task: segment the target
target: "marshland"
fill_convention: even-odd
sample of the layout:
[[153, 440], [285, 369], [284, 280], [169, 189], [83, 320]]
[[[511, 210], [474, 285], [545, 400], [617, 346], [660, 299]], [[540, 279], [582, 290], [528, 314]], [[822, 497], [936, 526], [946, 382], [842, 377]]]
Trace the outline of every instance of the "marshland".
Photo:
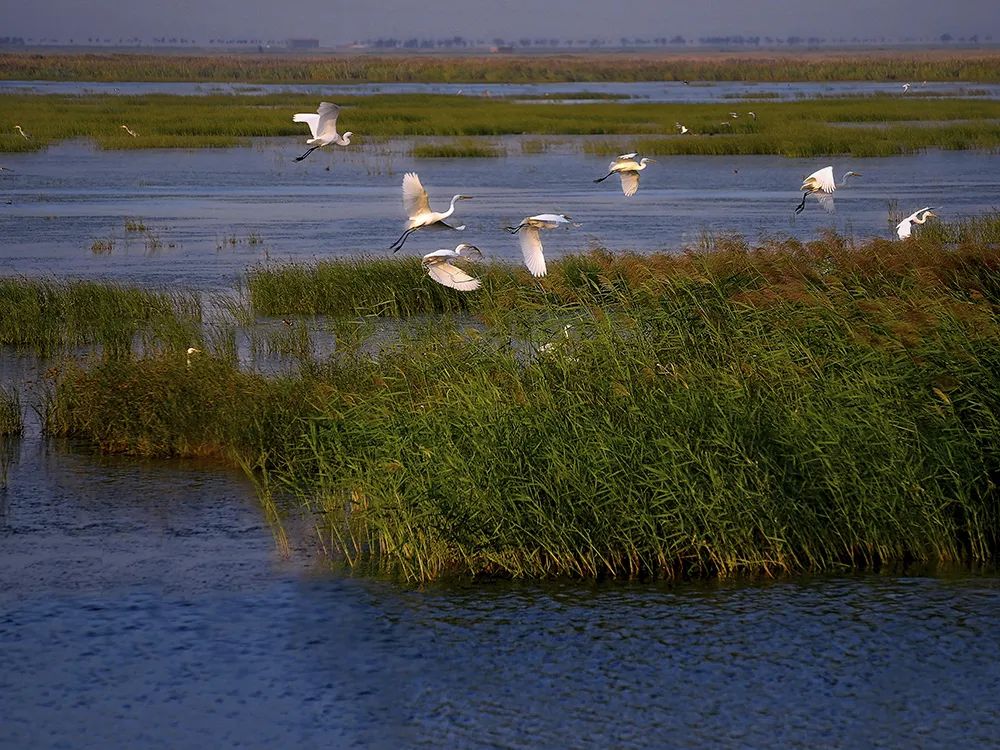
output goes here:
[[[159, 81], [278, 83], [618, 81], [623, 98], [363, 92], [336, 98], [354, 142], [295, 163], [307, 135], [290, 113], [314, 111], [320, 98], [307, 92], [154, 94], [0, 92], [0, 107], [32, 137], [0, 132], [0, 501], [1, 746], [60, 747], [86, 735], [94, 746], [195, 746], [207, 736], [255, 746], [295, 737], [352, 745], [540, 746], [583, 735], [611, 746], [774, 745], [989, 744], [1000, 721], [993, 701], [1000, 536], [1000, 195], [997, 96], [908, 96], [893, 92], [816, 98], [644, 101], [627, 93], [628, 81], [929, 81], [982, 87], [996, 81], [995, 55], [940, 57], [656, 62], [408, 59], [191, 59], [180, 56], [0, 56], [0, 75], [10, 80]], [[403, 228], [400, 176], [418, 170], [436, 208], [461, 191], [463, 233], [420, 230], [394, 255], [387, 248]], [[575, 225], [544, 236], [548, 275], [532, 278], [505, 227], [541, 210], [571, 213]], [[483, 285], [467, 294], [431, 282], [419, 256], [460, 241], [475, 242], [485, 257], [458, 262]], [[863, 175], [837, 191], [835, 215], [812, 202], [794, 217], [801, 177], [828, 163]], [[595, 186], [614, 154], [634, 150], [657, 158], [627, 200], [615, 179]], [[699, 697], [666, 714], [647, 710], [651, 694], [682, 687]], [[894, 224], [924, 204], [940, 215], [900, 243]], [[574, 691], [554, 697], [550, 687], [570, 678]]]

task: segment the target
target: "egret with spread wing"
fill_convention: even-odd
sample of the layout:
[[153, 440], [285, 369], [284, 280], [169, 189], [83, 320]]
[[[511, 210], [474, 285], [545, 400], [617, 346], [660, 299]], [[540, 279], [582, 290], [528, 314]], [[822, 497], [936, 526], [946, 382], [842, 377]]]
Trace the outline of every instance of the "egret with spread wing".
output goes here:
[[461, 291], [473, 291], [479, 289], [481, 285], [480, 280], [472, 277], [464, 271], [451, 263], [451, 259], [461, 257], [462, 253], [474, 252], [481, 257], [482, 253], [476, 246], [461, 242], [454, 250], [442, 249], [423, 255], [422, 265], [430, 278], [440, 284]]
[[321, 102], [316, 113], [299, 113], [293, 115], [293, 122], [307, 122], [313, 137], [307, 140], [307, 144], [313, 144], [301, 157], [296, 157], [294, 161], [300, 161], [304, 159], [315, 150], [330, 144], [345, 146], [349, 145], [353, 132], [349, 131], [341, 135], [336, 132], [337, 120], [340, 109], [338, 105], [328, 102]]
[[913, 224], [923, 225], [928, 218], [937, 216], [931, 207], [925, 207], [915, 212], [904, 219], [897, 225], [896, 229], [897, 235], [900, 240], [910, 238], [912, 231]]
[[443, 221], [453, 214], [456, 201], [469, 199], [473, 196], [457, 194], [453, 196], [448, 210], [443, 212], [436, 212], [431, 210], [427, 193], [421, 183], [417, 174], [412, 172], [405, 174], [402, 181], [403, 205], [408, 218], [404, 232], [390, 247], [394, 253], [401, 248], [410, 234], [418, 229], [434, 225], [441, 226], [450, 229], [463, 230], [465, 225], [453, 226]]
[[800, 189], [803, 193], [802, 202], [795, 208], [795, 215], [804, 210], [806, 198], [810, 195], [815, 195], [823, 208], [829, 213], [834, 212], [833, 194], [838, 187], [843, 187], [851, 176], [861, 176], [861, 174], [853, 171], [845, 172], [839, 185], [835, 183], [832, 166], [828, 166], [813, 173], [805, 178]]
[[540, 277], [544, 276], [547, 272], [542, 245], [539, 234], [539, 229], [550, 229], [571, 223], [571, 218], [562, 214], [541, 214], [524, 218], [516, 227], [505, 227], [506, 231], [515, 234], [520, 233], [520, 244], [525, 264], [533, 276]]
[[616, 173], [620, 176], [622, 189], [625, 196], [632, 196], [638, 190], [640, 177], [639, 172], [645, 169], [648, 163], [656, 161], [645, 157], [636, 162], [637, 153], [622, 154], [609, 164], [609, 173], [603, 177], [593, 181], [597, 183], [602, 182]]

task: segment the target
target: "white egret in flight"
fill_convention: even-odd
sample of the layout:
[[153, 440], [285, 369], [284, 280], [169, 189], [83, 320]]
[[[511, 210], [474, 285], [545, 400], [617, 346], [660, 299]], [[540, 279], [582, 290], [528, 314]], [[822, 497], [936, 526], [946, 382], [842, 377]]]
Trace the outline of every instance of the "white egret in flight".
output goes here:
[[735, 112], [729, 112], [730, 117], [734, 119], [737, 119], [739, 116], [739, 114]]
[[463, 230], [465, 225], [453, 226], [443, 221], [453, 214], [456, 201], [469, 199], [473, 196], [457, 194], [453, 196], [448, 210], [443, 212], [432, 211], [430, 207], [427, 192], [423, 187], [416, 173], [410, 172], [405, 174], [402, 181], [403, 205], [408, 218], [404, 232], [390, 247], [394, 253], [401, 248], [410, 234], [418, 229], [433, 225], [437, 225], [450, 229]]
[[430, 278], [442, 285], [462, 291], [473, 291], [479, 289], [481, 285], [480, 280], [470, 276], [464, 271], [451, 263], [451, 259], [460, 257], [463, 252], [474, 252], [482, 257], [481, 251], [473, 245], [461, 242], [454, 250], [442, 249], [423, 255], [422, 265]]
[[828, 166], [813, 173], [804, 179], [800, 189], [803, 193], [802, 202], [795, 208], [795, 214], [799, 213], [804, 209], [807, 196], [812, 195], [816, 196], [821, 206], [830, 214], [835, 210], [832, 196], [837, 187], [843, 187], [850, 176], [861, 176], [861, 174], [853, 171], [845, 172], [839, 185], [835, 183], [832, 166]]
[[897, 237], [901, 240], [911, 237], [912, 227], [915, 224], [924, 224], [928, 218], [937, 216], [931, 207], [925, 207], [915, 212], [904, 219], [896, 226]]
[[338, 134], [336, 128], [337, 120], [340, 109], [338, 105], [328, 102], [321, 102], [316, 113], [299, 113], [293, 115], [292, 122], [304, 122], [308, 124], [313, 137], [307, 140], [307, 144], [313, 144], [301, 157], [296, 157], [294, 161], [300, 161], [306, 158], [312, 151], [330, 144], [345, 146], [350, 144], [351, 131], [346, 132], [342, 135]]
[[630, 153], [619, 156], [609, 164], [609, 173], [603, 177], [594, 180], [595, 184], [601, 182], [616, 173], [620, 176], [622, 190], [625, 196], [632, 196], [638, 190], [640, 177], [639, 172], [645, 169], [648, 163], [652, 163], [656, 161], [645, 157], [636, 162], [637, 153]]
[[679, 122], [675, 122], [675, 127], [679, 132], [681, 134], [686, 134], [690, 132], [688, 128]]
[[547, 271], [539, 234], [539, 229], [550, 229], [571, 223], [571, 218], [563, 214], [541, 214], [524, 218], [516, 227], [505, 227], [506, 231], [515, 234], [521, 233], [519, 240], [525, 264], [533, 276], [540, 277], [545, 275]]
[[757, 116], [755, 112], [753, 111], [748, 111], [747, 115], [748, 114], [753, 120], [757, 120]]
[[907, 93], [911, 86], [911, 84], [909, 83], [904, 83], [902, 86], [902, 93]]
[[14, 128], [24, 139], [29, 140], [31, 139], [29, 135], [25, 133], [21, 126], [15, 123]]
[[130, 129], [126, 124], [122, 124], [120, 127], [125, 130], [128, 135], [134, 138], [137, 137], [137, 133]]

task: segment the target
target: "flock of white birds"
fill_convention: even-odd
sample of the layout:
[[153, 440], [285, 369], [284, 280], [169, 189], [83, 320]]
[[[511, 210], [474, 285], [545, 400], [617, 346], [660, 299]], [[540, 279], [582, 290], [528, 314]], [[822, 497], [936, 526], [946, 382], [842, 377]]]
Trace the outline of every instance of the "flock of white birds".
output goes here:
[[[462, 230], [465, 226], [451, 224], [447, 220], [454, 214], [457, 202], [473, 197], [457, 193], [453, 196], [446, 211], [435, 211], [431, 209], [427, 192], [415, 172], [407, 172], [402, 179], [403, 206], [407, 219], [403, 233], [388, 248], [396, 253], [414, 231], [431, 226]], [[543, 277], [547, 271], [539, 230], [572, 225], [571, 218], [563, 214], [547, 213], [526, 217], [515, 227], [505, 227], [506, 231], [518, 235], [525, 265], [534, 277]], [[473, 291], [480, 288], [481, 282], [450, 261], [474, 253], [481, 257], [481, 251], [474, 245], [462, 243], [452, 249], [442, 249], [423, 255], [422, 264], [429, 277], [442, 285], [462, 291]], [[301, 161], [318, 148], [332, 144], [348, 146], [353, 132], [338, 134], [337, 123], [340, 107], [330, 102], [321, 102], [316, 113], [300, 113], [293, 115], [293, 122], [307, 122], [313, 137], [306, 141], [311, 147], [295, 161]], [[832, 166], [827, 166], [806, 177], [800, 188], [803, 194], [801, 203], [795, 208], [795, 215], [803, 210], [808, 197], [813, 196], [826, 211], [834, 212], [833, 195], [837, 188], [845, 185], [850, 177], [861, 177], [860, 172], [846, 171], [839, 184], [835, 180]], [[628, 198], [639, 190], [641, 172], [655, 160], [631, 152], [617, 157], [609, 165], [607, 174], [593, 181], [599, 183], [617, 174], [620, 178], [622, 193]], [[927, 219], [936, 216], [931, 207], [925, 207], [904, 218], [895, 229], [900, 240], [910, 238], [914, 225], [924, 224]], [[675, 127], [683, 135], [691, 131], [678, 122]], [[738, 113], [729, 112], [731, 118], [739, 117]], [[749, 116], [756, 120], [756, 114], [749, 111]]]
[[[445, 221], [453, 215], [458, 201], [472, 199], [469, 195], [455, 194], [445, 212], [431, 210], [427, 192], [415, 172], [407, 172], [402, 179], [403, 207], [407, 217], [403, 233], [388, 248], [397, 252], [414, 231], [433, 226], [463, 231], [465, 225], [454, 225]], [[543, 277], [547, 271], [539, 230], [573, 225], [571, 218], [563, 214], [546, 213], [526, 217], [515, 227], [505, 227], [506, 231], [518, 235], [525, 265], [534, 277]], [[442, 249], [424, 255], [422, 263], [429, 277], [442, 285], [462, 291], [473, 291], [481, 287], [481, 282], [453, 264], [451, 260], [473, 253], [483, 256], [478, 247], [462, 242], [453, 249]], [[337, 128], [340, 106], [329, 102], [321, 102], [315, 113], [295, 113], [291, 120], [308, 124], [312, 137], [305, 141], [310, 147], [294, 161], [302, 161], [317, 149], [330, 145], [349, 146], [352, 132], [338, 133]], [[835, 182], [833, 167], [827, 166], [806, 177], [801, 184], [802, 200], [795, 210], [795, 215], [804, 210], [807, 198], [813, 196], [827, 212], [834, 212], [833, 194], [839, 187], [844, 187], [850, 177], [861, 177], [860, 172], [846, 171], [839, 184]], [[593, 181], [599, 183], [617, 174], [620, 179], [622, 192], [628, 198], [639, 190], [641, 172], [655, 160], [631, 152], [616, 157], [609, 165], [607, 174]], [[895, 228], [900, 241], [909, 238], [915, 225], [921, 225], [936, 215], [931, 207], [924, 207], [903, 219]], [[131, 137], [138, 137], [137, 133], [123, 123], [120, 127]], [[18, 123], [14, 128], [24, 139], [31, 139]], [[690, 129], [676, 122], [678, 133], [687, 134]], [[737, 112], [729, 112], [730, 118], [740, 117]], [[754, 120], [758, 116], [753, 112], [747, 112]], [[904, 84], [904, 93], [910, 87]]]

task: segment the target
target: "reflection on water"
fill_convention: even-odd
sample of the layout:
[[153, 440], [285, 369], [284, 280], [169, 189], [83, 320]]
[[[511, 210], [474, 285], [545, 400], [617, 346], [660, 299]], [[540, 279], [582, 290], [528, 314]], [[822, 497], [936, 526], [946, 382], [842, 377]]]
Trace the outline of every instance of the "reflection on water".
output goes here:
[[1000, 578], [987, 576], [819, 578], [760, 585], [714, 584], [676, 586], [486, 583], [408, 589], [387, 582], [345, 579], [278, 558], [246, 481], [233, 473], [191, 462], [147, 462], [101, 457], [35, 439], [20, 446], [0, 510], [0, 748], [267, 748], [282, 744], [369, 748], [431, 747], [986, 747], [1000, 737], [1000, 632]]
[[[364, 145], [315, 154], [304, 163], [292, 162], [301, 149], [297, 139], [263, 140], [252, 147], [219, 150], [99, 152], [79, 143], [65, 143], [38, 154], [9, 154], [5, 165], [16, 171], [0, 175], [0, 220], [0, 274], [54, 274], [209, 288], [230, 288], [249, 264], [367, 254], [389, 257], [388, 247], [404, 225], [399, 183], [404, 170], [418, 170], [434, 207], [444, 207], [455, 192], [476, 196], [460, 204], [455, 215], [469, 227], [463, 233], [425, 230], [413, 234], [402, 252], [413, 256], [463, 241], [474, 243], [490, 258], [520, 262], [519, 245], [501, 228], [543, 211], [569, 213], [582, 226], [545, 235], [545, 251], [549, 258], [595, 246], [643, 251], [697, 246], [705, 234], [741, 233], [751, 239], [789, 235], [809, 240], [829, 228], [861, 237], [892, 236], [888, 215], [891, 200], [904, 212], [932, 204], [947, 221], [1000, 207], [1000, 182], [994, 158], [975, 152], [930, 152], [921, 155], [872, 159], [791, 159], [779, 157], [662, 157], [644, 172], [639, 193], [626, 200], [615, 183], [592, 183], [603, 174], [609, 157], [582, 154], [572, 139], [557, 139], [550, 151], [495, 159], [411, 159], [404, 144]], [[811, 200], [802, 216], [793, 216], [802, 177], [829, 162], [838, 174], [851, 168], [865, 175], [837, 193], [838, 213], [829, 217]], [[111, 241], [111, 252], [92, 252], [95, 241]], [[128, 231], [129, 219], [138, 219], [145, 231]], [[624, 139], [610, 154], [629, 150]]]

